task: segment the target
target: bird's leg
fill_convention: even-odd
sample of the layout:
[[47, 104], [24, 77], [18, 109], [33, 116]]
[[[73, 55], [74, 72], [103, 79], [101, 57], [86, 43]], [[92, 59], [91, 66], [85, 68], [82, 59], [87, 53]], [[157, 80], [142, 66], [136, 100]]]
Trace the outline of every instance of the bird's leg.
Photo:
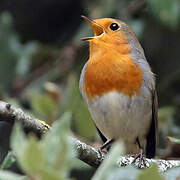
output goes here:
[[114, 142], [114, 139], [109, 139], [111, 140], [107, 140], [100, 148], [99, 146], [99, 151], [104, 152], [106, 155], [107, 151], [106, 152], [104, 151], [103, 150], [108, 147], [108, 146]]
[[144, 154], [143, 156], [144, 150], [142, 149], [140, 149], [140, 152], [136, 154], [134, 159], [132, 163], [136, 163], [135, 162], [139, 157], [140, 161], [143, 160], [144, 156]]
[[114, 142], [114, 139], [109, 139], [111, 140], [107, 140], [100, 148], [102, 150]]
[[140, 149], [140, 152], [136, 154], [134, 159], [132, 163], [136, 163], [135, 162], [139, 157], [140, 163], [138, 164], [141, 164], [141, 162], [145, 163], [144, 155], [144, 151], [140, 144], [139, 139], [137, 136], [136, 142], [137, 142]]

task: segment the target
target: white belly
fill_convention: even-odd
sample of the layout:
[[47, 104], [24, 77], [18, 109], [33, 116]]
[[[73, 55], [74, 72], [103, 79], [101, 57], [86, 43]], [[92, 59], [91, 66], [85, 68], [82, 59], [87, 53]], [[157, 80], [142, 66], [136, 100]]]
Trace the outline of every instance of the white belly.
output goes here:
[[[126, 144], [132, 143], [134, 144], [137, 137], [144, 139], [146, 134], [148, 133], [148, 129], [150, 125], [152, 113], [152, 109], [151, 94], [149, 91], [146, 91], [146, 95], [140, 96], [136, 95], [132, 98], [131, 98], [120, 93], [115, 92], [109, 93], [101, 97], [97, 97], [96, 99], [87, 101], [88, 107], [94, 121], [96, 125], [107, 139], [122, 139]], [[141, 144], [144, 145], [146, 144]]]

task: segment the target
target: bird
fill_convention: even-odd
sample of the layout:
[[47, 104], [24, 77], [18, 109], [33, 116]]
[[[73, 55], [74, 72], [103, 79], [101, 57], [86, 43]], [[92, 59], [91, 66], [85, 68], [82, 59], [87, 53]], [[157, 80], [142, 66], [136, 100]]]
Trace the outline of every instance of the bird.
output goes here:
[[84, 20], [88, 22], [92, 29], [94, 34], [93, 36], [83, 38], [80, 40], [89, 42], [89, 58], [82, 70], [79, 83], [80, 91], [90, 113], [94, 123], [101, 138], [104, 143], [100, 148], [101, 150], [108, 147], [115, 141], [121, 140], [124, 144], [126, 154], [134, 154], [138, 157], [146, 156], [148, 158], [154, 158], [156, 151], [156, 141], [158, 120], [157, 113], [158, 108], [157, 95], [155, 87], [155, 76], [145, 57], [144, 51], [131, 27], [122, 21], [118, 19], [109, 18], [91, 19], [83, 15]]

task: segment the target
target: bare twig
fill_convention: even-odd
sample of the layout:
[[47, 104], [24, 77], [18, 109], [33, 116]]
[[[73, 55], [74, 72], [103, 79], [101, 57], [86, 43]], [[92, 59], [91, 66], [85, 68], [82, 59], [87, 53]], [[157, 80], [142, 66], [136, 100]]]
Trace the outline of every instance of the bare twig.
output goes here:
[[[30, 130], [34, 132], [40, 136], [47, 132], [50, 128], [50, 126], [38, 119], [33, 118], [32, 116], [28, 115], [19, 108], [17, 108], [14, 106], [2, 101], [0, 101], [0, 121], [5, 121], [10, 123], [14, 123], [14, 121], [18, 121], [21, 122], [24, 128]], [[88, 145], [73, 137], [72, 136], [72, 140], [74, 144], [78, 154], [78, 158], [93, 167], [97, 168], [105, 158], [105, 155], [92, 146]], [[158, 164], [159, 170], [162, 172], [164, 172], [171, 168], [175, 167], [180, 166], [180, 160], [175, 160], [147, 159], [147, 157], [142, 165], [138, 160], [132, 165], [134, 165], [139, 168], [146, 168], [150, 167], [151, 164], [154, 163]], [[132, 164], [134, 157], [131, 155], [127, 155], [118, 158], [117, 156], [117, 165], [120, 167], [126, 166]]]
[[46, 131], [47, 132], [49, 128], [50, 130], [50, 126], [43, 121], [36, 119], [25, 113], [19, 108], [14, 107], [16, 106], [11, 105], [8, 103], [1, 101], [0, 102], [0, 121], [5, 121], [13, 124], [15, 120], [21, 122], [26, 131], [31, 131], [35, 133], [39, 136], [43, 135]]
[[101, 163], [104, 159], [105, 157], [106, 156], [95, 148], [91, 146], [86, 144], [87, 143], [82, 142], [79, 140], [73, 137], [72, 139], [75, 145], [76, 151], [77, 149], [78, 157], [78, 158], [91, 166], [97, 168]]

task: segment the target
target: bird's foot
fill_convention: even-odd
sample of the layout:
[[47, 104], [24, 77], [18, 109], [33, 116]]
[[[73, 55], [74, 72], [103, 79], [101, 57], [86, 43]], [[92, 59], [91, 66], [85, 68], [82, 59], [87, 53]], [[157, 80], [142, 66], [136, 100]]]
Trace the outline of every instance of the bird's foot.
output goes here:
[[100, 146], [98, 149], [99, 152], [106, 155], [108, 153], [107, 149], [102, 149]]
[[102, 146], [98, 148], [98, 151], [103, 152], [101, 153], [107, 154], [108, 152], [108, 147], [115, 141], [112, 139], [107, 141], [102, 145]]
[[135, 163], [137, 159], [138, 160], [139, 160], [138, 166], [140, 169], [141, 166], [146, 164], [146, 158], [145, 158], [143, 149], [140, 149], [140, 152], [137, 154], [136, 154], [134, 159], [132, 163]]
[[114, 139], [111, 139], [107, 141], [99, 148], [102, 150], [106, 148], [111, 145], [114, 141]]

